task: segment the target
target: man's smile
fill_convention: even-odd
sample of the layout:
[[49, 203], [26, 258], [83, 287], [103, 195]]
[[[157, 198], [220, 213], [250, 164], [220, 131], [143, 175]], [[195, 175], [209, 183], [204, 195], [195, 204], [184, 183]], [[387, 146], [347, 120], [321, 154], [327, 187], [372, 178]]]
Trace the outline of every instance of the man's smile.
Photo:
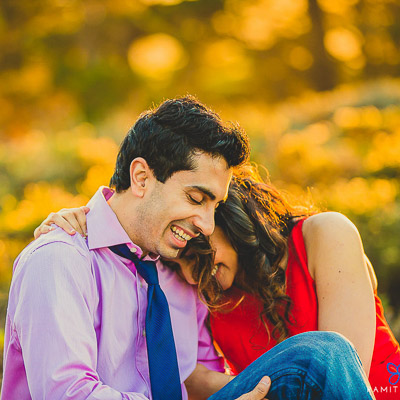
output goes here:
[[171, 230], [174, 236], [175, 237], [179, 240], [184, 241], [189, 241], [193, 237], [183, 231], [182, 229], [178, 227], [173, 225], [171, 228]]

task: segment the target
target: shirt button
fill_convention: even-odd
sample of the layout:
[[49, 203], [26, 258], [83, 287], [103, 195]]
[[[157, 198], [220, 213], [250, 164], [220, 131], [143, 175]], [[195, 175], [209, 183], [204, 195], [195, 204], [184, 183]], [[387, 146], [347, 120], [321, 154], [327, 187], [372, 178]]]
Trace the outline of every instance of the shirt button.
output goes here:
[[146, 332], [144, 328], [142, 333], [143, 337], [146, 337]]
[[130, 247], [130, 251], [133, 253], [136, 253], [137, 251], [136, 247], [132, 247], [131, 249]]

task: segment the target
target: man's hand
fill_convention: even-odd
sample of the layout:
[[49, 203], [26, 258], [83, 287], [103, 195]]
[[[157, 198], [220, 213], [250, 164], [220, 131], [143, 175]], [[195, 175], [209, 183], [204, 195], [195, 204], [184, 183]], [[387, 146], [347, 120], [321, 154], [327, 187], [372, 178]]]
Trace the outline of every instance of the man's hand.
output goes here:
[[235, 400], [260, 400], [264, 399], [268, 392], [270, 388], [271, 384], [270, 378], [266, 376], [261, 379], [261, 380], [258, 384], [251, 392], [244, 394], [237, 399]]

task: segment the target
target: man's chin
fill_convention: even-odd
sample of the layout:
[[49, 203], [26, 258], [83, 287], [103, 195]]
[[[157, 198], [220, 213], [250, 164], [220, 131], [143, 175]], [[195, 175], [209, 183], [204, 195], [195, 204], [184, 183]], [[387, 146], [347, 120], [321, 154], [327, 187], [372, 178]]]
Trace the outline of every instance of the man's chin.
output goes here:
[[160, 257], [165, 260], [170, 261], [174, 261], [178, 260], [183, 249], [179, 248], [180, 249], [171, 248], [167, 248], [169, 249], [161, 250], [159, 253]]
[[175, 255], [171, 255], [172, 253], [172, 251], [169, 252], [168, 256], [166, 255], [160, 255], [161, 257], [162, 258], [169, 261], [173, 261], [177, 262], [180, 258], [183, 251], [183, 249], [174, 249], [176, 250]]

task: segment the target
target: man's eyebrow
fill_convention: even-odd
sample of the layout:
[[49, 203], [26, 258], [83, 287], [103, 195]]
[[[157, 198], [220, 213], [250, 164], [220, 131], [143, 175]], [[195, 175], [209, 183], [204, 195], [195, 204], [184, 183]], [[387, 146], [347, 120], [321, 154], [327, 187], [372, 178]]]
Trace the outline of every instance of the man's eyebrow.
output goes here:
[[193, 189], [197, 190], [201, 192], [212, 200], [215, 200], [216, 198], [215, 194], [213, 192], [206, 188], [202, 186], [194, 185], [195, 186], [190, 186], [191, 189]]

